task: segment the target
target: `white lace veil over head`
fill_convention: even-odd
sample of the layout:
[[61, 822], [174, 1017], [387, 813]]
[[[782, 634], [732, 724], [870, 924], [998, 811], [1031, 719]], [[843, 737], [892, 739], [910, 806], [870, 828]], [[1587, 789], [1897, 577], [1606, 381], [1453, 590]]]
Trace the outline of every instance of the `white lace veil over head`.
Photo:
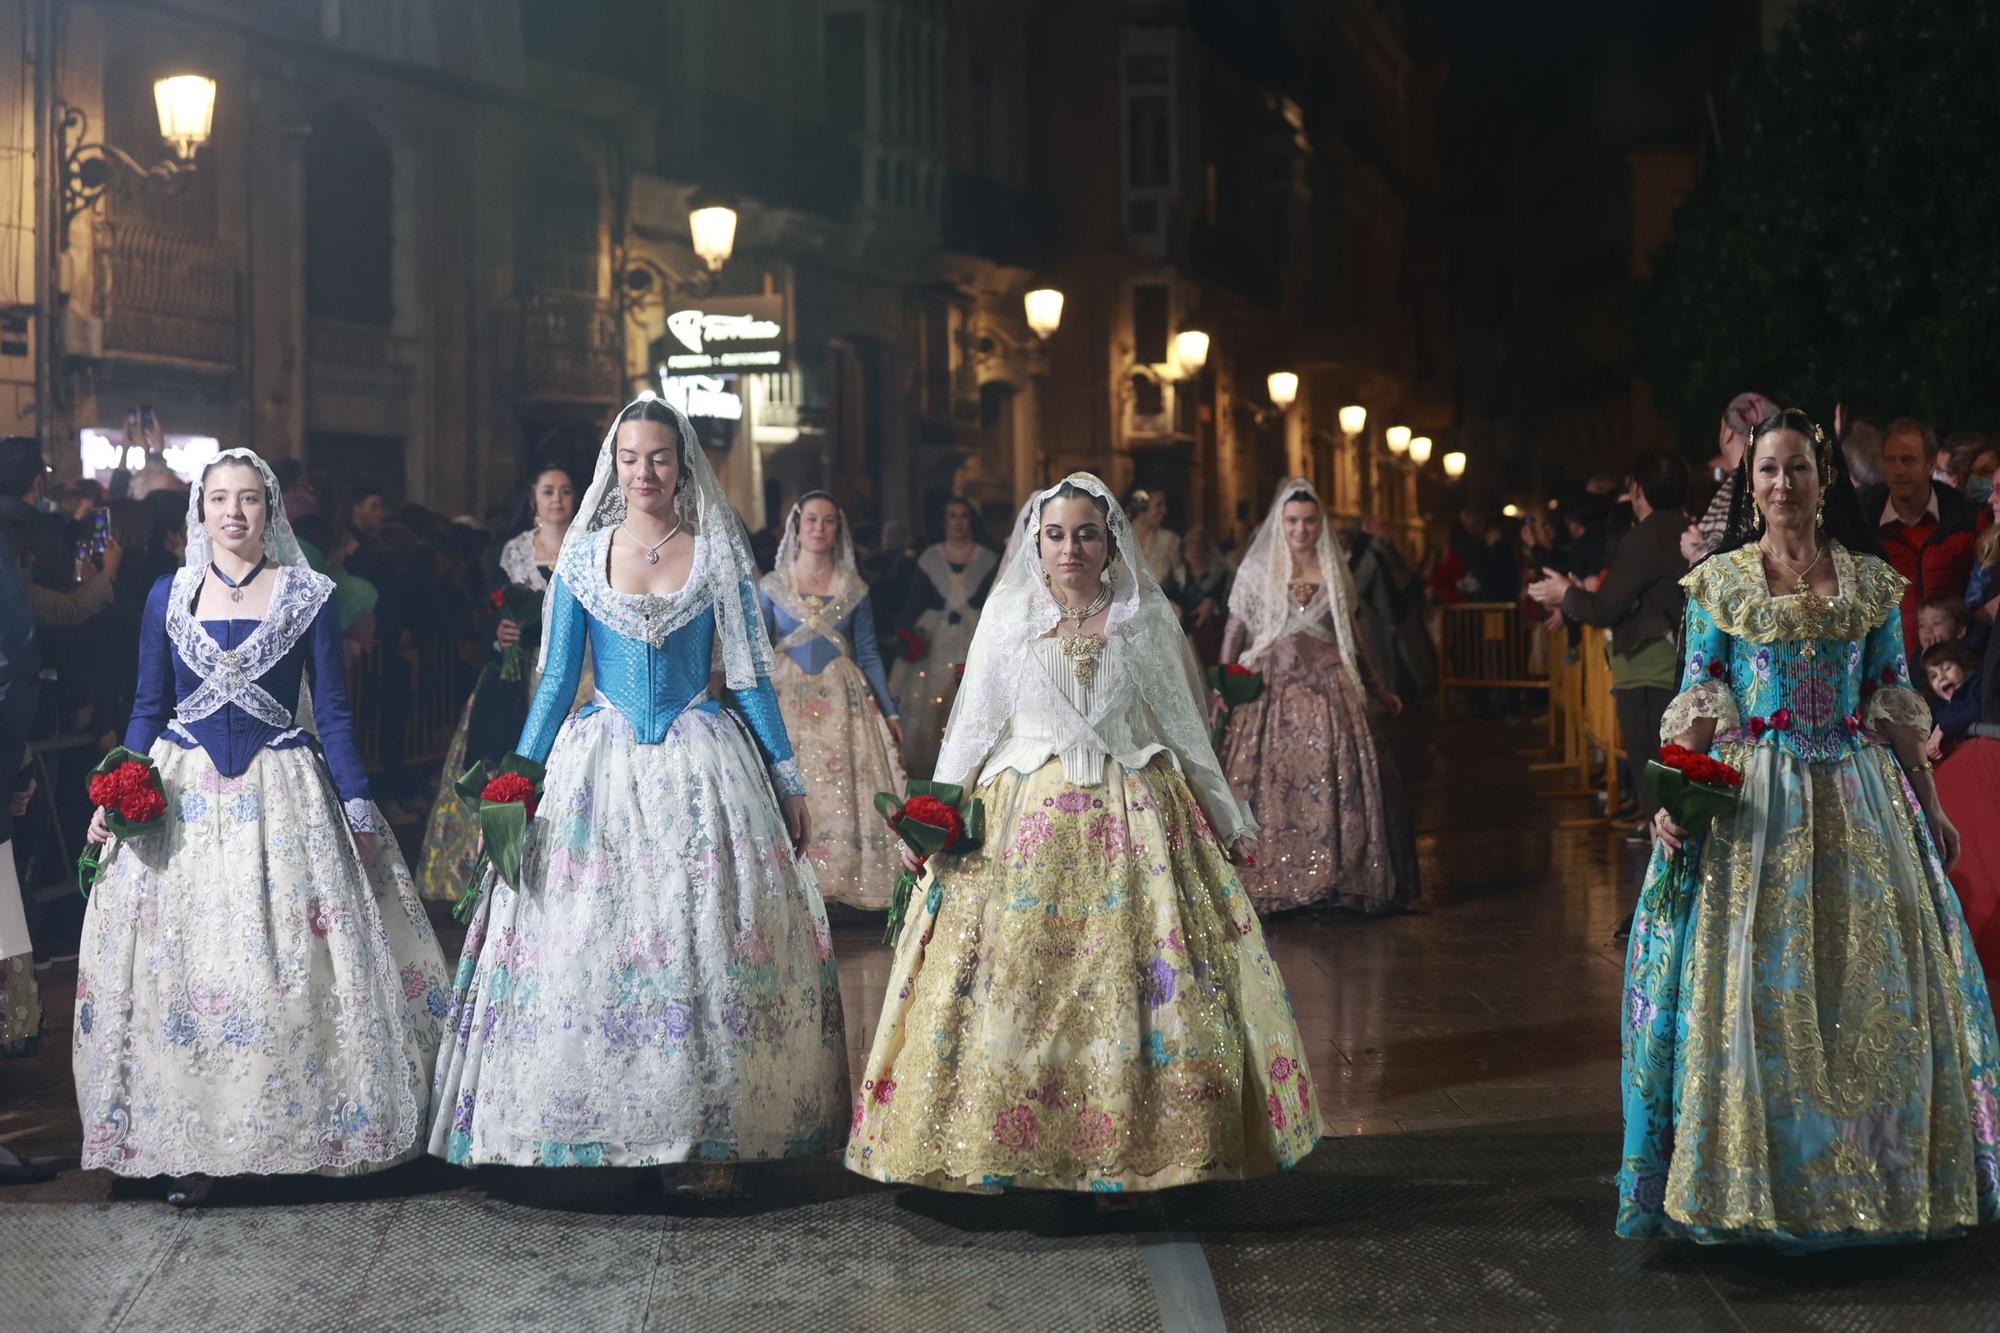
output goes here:
[[1237, 572], [1230, 594], [1229, 612], [1241, 622], [1250, 641], [1239, 660], [1253, 669], [1272, 645], [1293, 628], [1297, 608], [1288, 591], [1293, 580], [1293, 559], [1283, 522], [1283, 507], [1294, 498], [1310, 499], [1320, 510], [1321, 522], [1315, 553], [1333, 637], [1341, 653], [1343, 668], [1358, 686], [1359, 678], [1353, 624], [1357, 597], [1351, 574], [1332, 531], [1330, 514], [1311, 483], [1300, 477], [1280, 482], [1264, 521], [1253, 536]]
[[1075, 711], [1052, 685], [1037, 698], [1051, 709], [1058, 732], [1053, 749], [1060, 752], [1079, 745], [1107, 748], [1097, 734], [1097, 723], [1132, 704], [1135, 693], [1150, 711], [1163, 742], [1184, 762], [1216, 767], [1203, 714], [1204, 682], [1174, 609], [1147, 568], [1126, 513], [1099, 477], [1075, 472], [1052, 487], [1035, 492], [1016, 517], [995, 583], [982, 609], [935, 771], [936, 780], [972, 786], [1014, 715], [1021, 690], [1047, 682], [1042, 668], [1031, 657], [1031, 644], [1056, 630], [1061, 614], [1041, 567], [1038, 536], [1043, 505], [1062, 494], [1089, 496], [1104, 515], [1113, 546], [1110, 563], [1112, 597], [1103, 634], [1117, 643], [1117, 651], [1107, 650], [1101, 663], [1090, 717]]
[[[186, 523], [186, 550], [183, 568], [173, 576], [166, 630], [181, 658], [202, 678], [202, 683], [176, 706], [176, 718], [185, 723], [197, 722], [233, 702], [271, 726], [289, 727], [310, 714], [309, 696], [290, 704], [275, 699], [257, 683], [301, 639], [332, 592], [333, 582], [310, 568], [288, 520], [279, 483], [268, 463], [248, 448], [222, 450], [190, 487]], [[202, 499], [207, 477], [216, 467], [232, 463], [250, 466], [261, 475], [267, 497], [264, 553], [276, 570], [269, 603], [262, 625], [234, 650], [224, 650], [196, 619], [195, 604], [214, 557], [214, 543], [203, 521]]]
[[764, 577], [761, 585], [770, 599], [796, 621], [806, 619], [805, 608], [796, 584], [795, 567], [800, 551], [800, 530], [804, 504], [817, 499], [832, 504], [838, 517], [838, 533], [831, 553], [833, 573], [828, 592], [829, 600], [818, 615], [826, 624], [835, 625], [847, 616], [868, 591], [860, 574], [847, 515], [829, 492], [812, 490], [801, 496], [789, 512], [775, 557], [773, 571]]
[[[662, 399], [642, 396], [619, 411], [604, 435], [591, 480], [557, 557], [556, 574], [587, 612], [621, 634], [658, 645], [709, 607], [714, 607], [721, 666], [729, 689], [747, 690], [772, 672], [773, 654], [755, 607], [758, 572], [742, 526], [712, 470], [686, 415]], [[681, 589], [662, 597], [625, 594], [610, 588], [606, 563], [612, 532], [627, 518], [627, 499], [617, 480], [617, 438], [620, 425], [629, 420], [653, 421], [667, 428], [678, 444], [679, 475], [674, 503], [677, 514], [694, 536], [695, 551], [688, 579]], [[537, 670], [546, 670], [551, 635], [543, 634]], [[553, 613], [556, 579], [545, 595], [544, 625]]]

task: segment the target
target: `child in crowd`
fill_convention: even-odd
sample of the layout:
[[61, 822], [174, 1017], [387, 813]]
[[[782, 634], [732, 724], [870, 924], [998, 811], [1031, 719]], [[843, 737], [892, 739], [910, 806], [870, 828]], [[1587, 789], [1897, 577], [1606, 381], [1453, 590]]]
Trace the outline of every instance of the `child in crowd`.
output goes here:
[[1927, 654], [1930, 649], [1941, 644], [1959, 641], [1966, 637], [1969, 620], [1968, 608], [1962, 598], [1941, 595], [1927, 598], [1920, 605], [1917, 619], [1920, 648]]
[[1934, 701], [1934, 728], [1929, 739], [1928, 754], [1934, 761], [1942, 758], [1947, 748], [1963, 740], [1974, 724], [1980, 722], [1983, 676], [1978, 660], [1963, 642], [1953, 639], [1926, 647], [1922, 663]]

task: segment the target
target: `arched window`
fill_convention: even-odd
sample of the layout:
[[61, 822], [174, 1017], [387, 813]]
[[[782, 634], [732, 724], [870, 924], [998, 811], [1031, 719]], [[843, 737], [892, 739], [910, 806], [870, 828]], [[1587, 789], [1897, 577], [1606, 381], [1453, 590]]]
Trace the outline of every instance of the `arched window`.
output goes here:
[[393, 321], [393, 157], [390, 144], [371, 124], [339, 107], [328, 107], [315, 116], [306, 152], [307, 309], [311, 317], [388, 328]]
[[521, 219], [521, 253], [524, 290], [529, 293], [600, 294], [600, 245], [602, 221], [602, 186], [590, 163], [574, 151], [546, 146], [534, 154], [524, 174], [525, 189]]

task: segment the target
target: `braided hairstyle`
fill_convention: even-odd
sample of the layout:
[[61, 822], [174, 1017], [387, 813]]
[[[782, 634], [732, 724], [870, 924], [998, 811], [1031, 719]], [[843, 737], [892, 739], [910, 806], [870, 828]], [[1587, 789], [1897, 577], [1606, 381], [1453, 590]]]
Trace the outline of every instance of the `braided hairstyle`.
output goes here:
[[1764, 527], [1754, 499], [1753, 467], [1760, 440], [1778, 431], [1795, 431], [1808, 441], [1815, 459], [1823, 497], [1820, 529], [1826, 538], [1836, 541], [1855, 554], [1882, 556], [1877, 526], [1867, 521], [1848, 473], [1843, 451], [1831, 443], [1822, 429], [1802, 410], [1794, 408], [1775, 411], [1755, 424], [1738, 465], [1726, 532], [1714, 554], [1730, 552], [1757, 541]]

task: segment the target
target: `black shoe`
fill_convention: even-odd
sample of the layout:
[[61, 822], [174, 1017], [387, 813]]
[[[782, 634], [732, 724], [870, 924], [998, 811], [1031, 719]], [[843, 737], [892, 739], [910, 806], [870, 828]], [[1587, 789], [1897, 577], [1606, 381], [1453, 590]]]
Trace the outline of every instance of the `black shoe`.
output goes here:
[[1614, 941], [1621, 944], [1628, 942], [1632, 931], [1635, 913], [1629, 913], [1614, 931]]
[[212, 1195], [214, 1184], [213, 1178], [202, 1173], [172, 1178], [165, 1201], [176, 1208], [194, 1208], [205, 1204]]
[[55, 1168], [35, 1164], [4, 1148], [0, 1148], [0, 1185], [41, 1183], [55, 1179], [59, 1173]]

